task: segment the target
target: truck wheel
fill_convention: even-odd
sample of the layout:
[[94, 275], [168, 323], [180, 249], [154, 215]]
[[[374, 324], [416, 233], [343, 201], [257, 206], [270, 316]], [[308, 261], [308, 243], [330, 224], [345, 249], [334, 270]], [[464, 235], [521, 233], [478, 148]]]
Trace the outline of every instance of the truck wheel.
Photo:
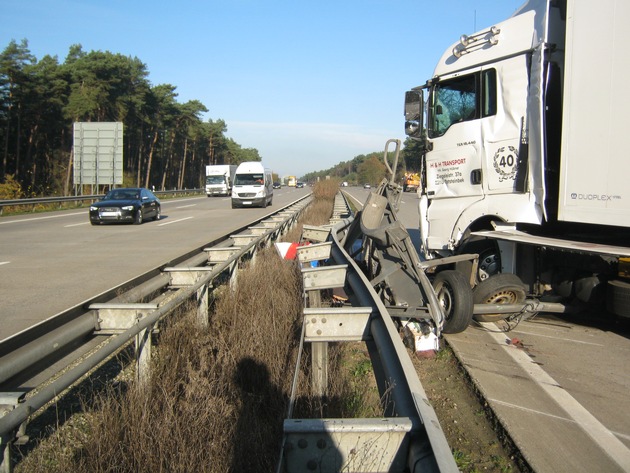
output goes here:
[[619, 280], [608, 281], [607, 296], [607, 310], [611, 313], [621, 317], [630, 317], [630, 284]]
[[[525, 286], [517, 275], [509, 273], [500, 273], [494, 275], [483, 281], [474, 288], [473, 293], [473, 300], [475, 304], [518, 304], [524, 302], [526, 297]], [[474, 315], [475, 319], [482, 322], [492, 322], [504, 319], [513, 314], [478, 314]]]
[[445, 314], [445, 320], [443, 330], [444, 333], [458, 333], [464, 331], [468, 326], [472, 320], [473, 306], [473, 299], [471, 289], [465, 276], [460, 272], [453, 270], [446, 270], [439, 273], [433, 281], [433, 285], [439, 302]]
[[[473, 240], [465, 243], [457, 254], [475, 253], [479, 255], [479, 260], [476, 277], [477, 284], [500, 272], [501, 266], [500, 252], [496, 243], [488, 240]], [[473, 264], [469, 261], [456, 263], [456, 269], [465, 274], [469, 274]]]

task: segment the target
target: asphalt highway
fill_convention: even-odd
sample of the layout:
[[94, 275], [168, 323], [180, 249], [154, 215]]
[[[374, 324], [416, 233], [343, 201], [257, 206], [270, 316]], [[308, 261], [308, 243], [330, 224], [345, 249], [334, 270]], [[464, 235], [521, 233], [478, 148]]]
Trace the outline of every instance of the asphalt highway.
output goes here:
[[284, 187], [275, 190], [272, 207], [232, 209], [229, 198], [203, 196], [182, 199], [162, 200], [162, 218], [158, 221], [148, 221], [141, 225], [117, 224], [90, 226], [87, 208], [67, 211], [0, 217], [0, 341], [10, 336], [150, 270], [159, 267], [185, 252], [201, 248], [210, 242], [268, 214], [310, 192], [309, 188]]

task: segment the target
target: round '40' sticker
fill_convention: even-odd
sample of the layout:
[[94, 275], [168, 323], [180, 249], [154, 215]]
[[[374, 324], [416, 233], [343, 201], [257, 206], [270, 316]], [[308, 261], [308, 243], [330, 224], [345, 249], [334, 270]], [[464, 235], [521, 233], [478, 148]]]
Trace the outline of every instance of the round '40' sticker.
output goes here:
[[499, 181], [502, 182], [505, 180], [514, 180], [516, 175], [518, 164], [518, 152], [516, 148], [512, 146], [504, 146], [497, 150], [494, 156], [494, 169], [499, 175]]

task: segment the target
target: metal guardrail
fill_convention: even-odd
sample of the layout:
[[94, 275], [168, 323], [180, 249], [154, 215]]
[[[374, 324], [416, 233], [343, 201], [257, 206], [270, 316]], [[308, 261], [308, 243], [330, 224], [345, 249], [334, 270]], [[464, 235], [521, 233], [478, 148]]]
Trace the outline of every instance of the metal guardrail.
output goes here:
[[[120, 288], [108, 291], [112, 299], [103, 301], [102, 297], [89, 301], [86, 307], [74, 308], [0, 342], [0, 473], [11, 472], [11, 465], [9, 444], [20, 440], [30, 416], [128, 343], [136, 341], [137, 372], [141, 382], [146, 378], [150, 348], [150, 334], [156, 323], [191, 298], [197, 298], [198, 319], [203, 325], [208, 323], [208, 295], [214, 279], [227, 273], [232, 281], [237, 277], [238, 263], [244, 259], [253, 259], [258, 249], [266, 246], [292, 228], [311, 198], [309, 194], [275, 213], [262, 219], [256, 224], [240, 230], [254, 229], [227, 237], [215, 246], [190, 253], [179, 259], [177, 266], [162, 267], [136, 279], [124, 294], [115, 296]], [[68, 346], [84, 338], [103, 334], [109, 336], [106, 342], [80, 361], [73, 360], [70, 364], [76, 363], [55, 380], [37, 389], [33, 395], [27, 396], [23, 389], [11, 389], [10, 381], [21, 373], [33, 370], [39, 364], [57, 358]], [[152, 302], [141, 304], [137, 302], [157, 293]]]
[[[45, 205], [59, 203], [59, 204], [71, 202], [79, 203], [87, 201], [95, 201], [103, 198], [105, 194], [100, 194], [98, 195], [61, 196], [55, 197], [27, 198], [23, 199], [8, 199], [0, 200], [0, 215], [2, 215], [3, 209], [10, 206], [32, 206], [33, 208], [37, 205]], [[159, 197], [162, 196], [174, 196], [193, 195], [205, 193], [205, 189], [181, 189], [183, 190], [160, 191], [155, 191], [154, 194]]]
[[[307, 307], [305, 308], [300, 351], [296, 365], [288, 417], [285, 421], [281, 457], [276, 473], [294, 473], [306, 471], [317, 471], [328, 473], [343, 471], [372, 472], [459, 472], [436, 415], [419, 380], [414, 366], [400, 337], [398, 329], [381, 299], [357, 263], [346, 251], [341, 242], [357, 229], [345, 203], [346, 212], [340, 210], [329, 226], [309, 228], [304, 227], [302, 240], [311, 244], [303, 247], [303, 256], [298, 248], [298, 258], [304, 263], [319, 261], [316, 269], [305, 263], [302, 268]], [[310, 343], [312, 383], [312, 390], [325, 399], [327, 382], [328, 342], [342, 343], [351, 341], [365, 342], [370, 356], [380, 393], [384, 403], [384, 417], [361, 419], [292, 419], [292, 406], [295, 401], [300, 366], [305, 344]], [[349, 301], [341, 307], [321, 307], [321, 290], [329, 290], [343, 286]], [[337, 201], [346, 201], [340, 192]], [[327, 243], [328, 252], [320, 252]], [[342, 204], [336, 202], [335, 208], [343, 208]]]

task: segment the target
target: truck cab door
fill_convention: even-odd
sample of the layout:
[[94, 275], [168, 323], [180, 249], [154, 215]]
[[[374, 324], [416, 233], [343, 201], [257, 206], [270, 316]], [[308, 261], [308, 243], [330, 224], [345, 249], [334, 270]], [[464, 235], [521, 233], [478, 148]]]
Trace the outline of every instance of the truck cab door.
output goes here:
[[481, 71], [464, 75], [441, 79], [432, 87], [429, 95], [428, 120], [428, 135], [430, 150], [426, 155], [426, 194], [432, 200], [459, 197], [471, 197], [472, 201], [483, 198], [482, 176], [480, 151], [481, 145], [481, 128], [478, 119], [482, 118], [481, 106]]

